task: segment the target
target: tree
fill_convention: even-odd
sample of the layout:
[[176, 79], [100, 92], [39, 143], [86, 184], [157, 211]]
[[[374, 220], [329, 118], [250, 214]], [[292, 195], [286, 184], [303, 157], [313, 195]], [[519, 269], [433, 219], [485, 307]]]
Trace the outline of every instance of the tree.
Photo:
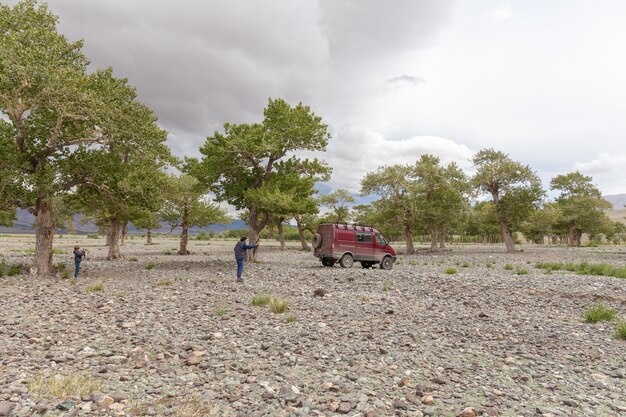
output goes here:
[[297, 173], [304, 178], [320, 178], [331, 172], [326, 164], [316, 159], [308, 159], [295, 156], [294, 152], [305, 151], [325, 151], [329, 137], [326, 125], [308, 107], [301, 104], [293, 107], [281, 99], [270, 99], [264, 111], [264, 119], [261, 123], [247, 124], [224, 124], [224, 133], [215, 132], [213, 136], [209, 136], [200, 150], [203, 156], [200, 161], [188, 160], [189, 172], [199, 180], [200, 184], [208, 186], [215, 194], [218, 201], [227, 201], [238, 209], [248, 211], [247, 221], [249, 237], [253, 243], [257, 240], [260, 232], [267, 224], [272, 213], [277, 213], [276, 207], [291, 199], [292, 188], [285, 189], [283, 178], [291, 173]]
[[512, 228], [517, 227], [536, 209], [544, 194], [539, 177], [531, 168], [513, 160], [506, 154], [490, 148], [479, 151], [472, 159], [477, 171], [472, 180], [473, 184], [479, 191], [490, 195], [495, 209], [496, 218], [500, 226], [502, 236], [508, 253], [516, 250], [512, 236]]
[[322, 218], [321, 222], [338, 223], [347, 223], [351, 218], [349, 204], [355, 201], [352, 195], [346, 189], [338, 189], [328, 194], [321, 195], [318, 200], [321, 206], [326, 206], [330, 211]]
[[556, 198], [556, 204], [560, 210], [561, 215], [560, 220], [565, 226], [567, 230], [568, 240], [568, 245], [573, 246], [580, 245], [580, 239], [583, 233], [587, 232], [591, 232], [607, 224], [607, 217], [604, 211], [613, 207], [609, 202], [603, 199], [600, 191], [592, 182], [592, 177], [582, 175], [580, 172], [576, 171], [563, 175], [559, 175], [553, 178], [550, 183], [551, 189], [560, 191], [560, 195]]
[[[38, 6], [35, 1], [27, 0], [12, 6], [0, 5], [0, 32], [2, 36], [0, 47], [0, 129], [2, 136], [3, 165], [8, 163], [19, 176], [18, 182], [10, 182], [14, 189], [8, 199], [13, 207], [18, 206], [27, 208], [36, 218], [36, 247], [32, 271], [40, 275], [52, 273], [52, 248], [53, 236], [52, 197], [65, 194], [76, 183], [63, 181], [59, 175], [71, 165], [72, 156], [92, 144], [102, 142], [98, 127], [94, 122], [94, 116], [106, 107], [105, 100], [91, 88], [91, 79], [86, 73], [87, 59], [81, 52], [82, 42], [70, 42], [56, 31], [57, 18], [48, 11], [45, 4]], [[4, 194], [11, 187], [2, 186]]]
[[165, 204], [161, 212], [161, 216], [169, 225], [172, 231], [177, 227], [182, 227], [180, 243], [178, 255], [187, 255], [190, 253], [187, 249], [189, 237], [189, 228], [194, 226], [205, 227], [212, 224], [227, 223], [231, 221], [224, 210], [208, 201], [204, 197], [205, 192], [200, 187], [197, 179], [187, 174], [183, 174], [179, 176], [169, 175]]
[[555, 236], [556, 226], [561, 215], [559, 208], [554, 204], [545, 204], [544, 206], [530, 214], [526, 221], [522, 224], [520, 229], [526, 238], [537, 244], [541, 244], [545, 243], [545, 236]]
[[375, 171], [366, 175], [361, 182], [361, 193], [366, 196], [375, 194], [379, 196], [385, 201], [386, 211], [388, 215], [393, 211], [393, 218], [400, 224], [403, 229], [407, 249], [406, 254], [414, 254], [413, 231], [416, 219], [417, 208], [416, 195], [415, 172], [412, 166], [405, 165], [381, 166]]
[[159, 128], [151, 110], [137, 101], [135, 89], [127, 84], [127, 80], [113, 77], [111, 69], [96, 71], [92, 76], [93, 88], [107, 98], [107, 108], [97, 118], [100, 137], [106, 141], [105, 145], [80, 151], [74, 154], [70, 179], [84, 177], [77, 186], [76, 191], [72, 197], [80, 211], [104, 222], [107, 233], [108, 252], [107, 259], [111, 260], [120, 258], [120, 230], [123, 225], [137, 217], [143, 217], [145, 212], [157, 213], [162, 205], [164, 196], [162, 191], [167, 177], [164, 170], [172, 159], [166, 143], [167, 132]]

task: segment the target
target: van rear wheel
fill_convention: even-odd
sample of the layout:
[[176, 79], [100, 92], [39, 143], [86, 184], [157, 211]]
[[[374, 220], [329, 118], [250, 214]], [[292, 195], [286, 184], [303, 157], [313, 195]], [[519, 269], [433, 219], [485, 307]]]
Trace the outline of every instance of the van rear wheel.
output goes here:
[[341, 267], [346, 268], [350, 268], [353, 266], [354, 260], [352, 255], [348, 254], [344, 254], [340, 260], [339, 262]]
[[331, 267], [334, 266], [335, 262], [336, 261], [332, 258], [329, 258], [326, 257], [322, 258], [322, 264], [327, 267]]

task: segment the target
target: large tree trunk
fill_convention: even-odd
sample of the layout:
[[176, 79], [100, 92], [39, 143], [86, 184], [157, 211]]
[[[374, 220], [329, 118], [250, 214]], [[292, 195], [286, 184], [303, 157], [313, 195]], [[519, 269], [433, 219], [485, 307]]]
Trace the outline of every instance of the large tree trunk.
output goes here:
[[105, 241], [105, 246], [110, 247], [112, 243], [111, 240], [111, 226], [110, 224], [105, 227], [104, 228], [106, 243]]
[[507, 252], [515, 252], [515, 246], [513, 240], [511, 231], [507, 223], [506, 223], [502, 221], [500, 223], [502, 235], [504, 242], [505, 243]]
[[311, 248], [306, 241], [304, 234], [305, 229], [303, 225], [301, 224], [301, 220], [299, 216], [296, 216], [295, 218], [297, 226], [300, 239], [301, 246], [303, 251], [309, 251], [312, 249]]
[[108, 235], [108, 239], [110, 243], [108, 251], [107, 260], [111, 260], [120, 259], [122, 256], [120, 250], [119, 240], [120, 232], [120, 221], [119, 216], [115, 215], [111, 221]]
[[120, 246], [125, 246], [125, 241], [127, 236], [128, 230], [128, 221], [125, 221], [122, 228], [121, 239]]
[[434, 219], [430, 219], [429, 222], [430, 238], [431, 244], [431, 248], [430, 246], [431, 251], [436, 251], [438, 250], [437, 245], [437, 231]]
[[408, 255], [415, 254], [415, 250], [413, 240], [413, 231], [411, 226], [408, 222], [405, 226], [404, 234], [406, 245], [406, 254]]
[[53, 265], [52, 261], [53, 255], [52, 247], [53, 243], [53, 228], [52, 209], [50, 200], [44, 196], [39, 196], [36, 200], [36, 242], [35, 255], [31, 272], [32, 273], [39, 276], [50, 275], [53, 271]]
[[573, 224], [569, 224], [571, 225], [568, 225], [568, 246], [572, 247], [576, 246], [575, 226]]
[[282, 251], [286, 250], [286, 246], [283, 227], [282, 218], [277, 222], [278, 236], [278, 237], [280, 244], [280, 248]]
[[[260, 232], [261, 232], [267, 223], [268, 219], [268, 215], [264, 215], [262, 220], [259, 220], [259, 213], [257, 207], [253, 207], [249, 209], [250, 212], [248, 224], [248, 234], [249, 244], [255, 244], [259, 239]], [[258, 252], [258, 247], [250, 251], [247, 252], [247, 259], [251, 261], [255, 260]]]
[[439, 228], [439, 248], [442, 249], [446, 248], [445, 241], [445, 226], [443, 225], [442, 224]]
[[582, 230], [580, 229], [576, 229], [576, 246], [581, 246]]
[[147, 239], [146, 242], [149, 246], [150, 245], [152, 244], [152, 233], [151, 229], [147, 229], [146, 238]]
[[182, 230], [180, 242], [180, 246], [178, 254], [181, 255], [189, 255], [189, 250], [188, 252], [187, 248], [189, 237], [189, 210], [186, 206], [183, 212], [182, 225]]

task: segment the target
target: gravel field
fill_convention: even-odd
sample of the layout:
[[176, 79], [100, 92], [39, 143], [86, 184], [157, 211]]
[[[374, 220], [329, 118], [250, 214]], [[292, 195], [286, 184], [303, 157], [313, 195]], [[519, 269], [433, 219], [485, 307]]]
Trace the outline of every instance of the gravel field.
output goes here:
[[[262, 242], [258, 263], [246, 263], [245, 284], [235, 283], [234, 241], [190, 242], [191, 256], [176, 256], [177, 240], [162, 238], [149, 246], [137, 239], [126, 242], [124, 260], [108, 262], [102, 239], [66, 237], [55, 241], [55, 263], [65, 262], [73, 270], [71, 248], [76, 242], [89, 249], [79, 279], [34, 279], [26, 274], [0, 278], [0, 416], [156, 415], [161, 416], [479, 416], [626, 416], [626, 341], [615, 338], [616, 323], [585, 324], [584, 311], [598, 302], [615, 309], [626, 319], [626, 279], [586, 276], [557, 271], [550, 274], [534, 266], [537, 261], [605, 262], [618, 266], [626, 266], [626, 249], [616, 247], [580, 248], [521, 246], [523, 253], [505, 254], [503, 245], [452, 245], [446, 252], [401, 256], [392, 270], [325, 267], [314, 257], [293, 247], [281, 252], [275, 244]], [[6, 264], [30, 262], [33, 237], [2, 237], [0, 249]], [[252, 299], [260, 293], [287, 301], [289, 311], [274, 314], [268, 306], [252, 306]], [[456, 274], [444, 272], [454, 266]]]

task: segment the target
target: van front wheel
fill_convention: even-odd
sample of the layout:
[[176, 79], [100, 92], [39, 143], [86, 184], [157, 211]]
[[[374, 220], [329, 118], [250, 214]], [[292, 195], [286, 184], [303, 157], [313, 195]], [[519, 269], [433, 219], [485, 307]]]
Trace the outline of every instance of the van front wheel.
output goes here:
[[387, 256], [382, 260], [381, 265], [381, 269], [387, 270], [391, 270], [393, 266], [393, 261], [391, 257], [389, 256]]
[[344, 254], [340, 260], [339, 262], [341, 267], [346, 268], [350, 268], [353, 266], [354, 260], [351, 254]]

